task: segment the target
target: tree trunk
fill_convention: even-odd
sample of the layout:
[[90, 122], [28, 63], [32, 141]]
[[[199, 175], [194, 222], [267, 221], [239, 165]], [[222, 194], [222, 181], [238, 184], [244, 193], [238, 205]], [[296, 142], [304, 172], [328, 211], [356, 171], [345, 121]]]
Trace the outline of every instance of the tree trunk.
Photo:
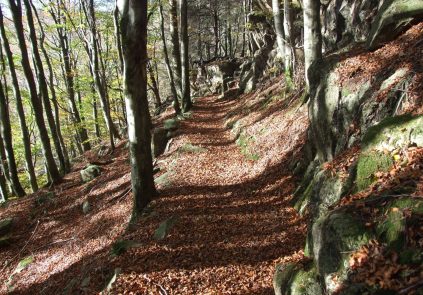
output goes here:
[[6, 100], [5, 94], [2, 83], [0, 83], [0, 119], [1, 117], [0, 126], [0, 132], [4, 142], [4, 146], [6, 154], [6, 158], [8, 165], [9, 171], [9, 175], [13, 191], [16, 196], [21, 197], [25, 195], [25, 192], [20, 183], [18, 175], [13, 147], [12, 136], [8, 107], [8, 104]]
[[312, 64], [322, 58], [322, 38], [321, 34], [320, 13], [320, 1], [312, 0], [303, 0], [304, 26], [304, 44], [305, 66], [305, 76], [307, 85], [310, 90], [310, 75], [309, 71]]
[[295, 43], [293, 33], [293, 16], [291, 6], [291, 0], [284, 0], [284, 22], [283, 24], [285, 40], [285, 48], [284, 52], [285, 56], [284, 61], [285, 59], [285, 68], [286, 74], [290, 75], [293, 73], [295, 65]]
[[151, 82], [151, 87], [154, 94], [155, 115], [156, 114], [157, 116], [160, 112], [161, 103], [161, 99], [159, 90], [155, 76], [153, 66], [152, 68], [151, 62], [148, 62], [147, 66]]
[[25, 7], [30, 35], [31, 44], [36, 67], [38, 71], [38, 78], [39, 88], [43, 102], [48, 124], [50, 129], [54, 145], [59, 162], [60, 170], [63, 174], [67, 171], [66, 167], [65, 160], [59, 138], [61, 137], [58, 133], [53, 115], [53, 113], [50, 100], [48, 87], [42, 59], [39, 52], [38, 44], [32, 12], [32, 8], [28, 0], [24, 0]]
[[72, 121], [75, 127], [77, 133], [77, 137], [79, 138], [82, 145], [83, 151], [87, 151], [91, 149], [91, 146], [89, 141], [87, 129], [83, 125], [81, 122], [80, 113], [75, 101], [74, 73], [71, 64], [71, 52], [69, 46], [69, 39], [67, 33], [63, 27], [63, 22], [66, 22], [66, 19], [62, 19], [63, 17], [60, 11], [60, 7], [61, 3], [57, 2], [57, 13], [51, 8], [49, 11], [56, 25], [56, 31], [58, 36], [61, 53], [63, 62], [64, 70], [63, 74], [66, 84], [66, 88], [70, 110], [72, 114]]
[[182, 108], [184, 112], [188, 112], [192, 108], [191, 93], [190, 85], [189, 66], [189, 48], [188, 25], [188, 14], [187, 16], [188, 11], [187, 0], [179, 0], [180, 17], [181, 25], [180, 24], [181, 32], [181, 51], [182, 73]]
[[277, 39], [278, 51], [278, 56], [282, 58], [285, 56], [284, 50], [285, 48], [284, 35], [284, 31], [283, 16], [280, 9], [280, 0], [272, 0], [272, 5], [274, 21], [276, 35]]
[[170, 6], [170, 29], [172, 48], [172, 55], [175, 66], [174, 78], [177, 92], [179, 97], [182, 98], [182, 71], [181, 50], [179, 36], [177, 6], [177, 0], [169, 0]]
[[26, 122], [26, 118], [23, 106], [21, 92], [19, 87], [19, 83], [15, 69], [15, 66], [13, 56], [6, 33], [3, 20], [3, 15], [0, 7], [0, 28], [2, 40], [3, 47], [7, 58], [9, 69], [9, 73], [12, 80], [14, 95], [16, 102], [16, 108], [18, 115], [22, 136], [22, 139], [24, 147], [24, 151], [26, 167], [32, 191], [35, 192], [38, 190], [38, 186], [34, 167], [32, 159], [32, 154], [30, 137], [28, 129]]
[[179, 104], [177, 91], [176, 89], [174, 77], [169, 58], [165, 34], [165, 27], [164, 23], [163, 6], [161, 2], [161, 1], [159, 2], [160, 22], [161, 35], [163, 46], [163, 52], [166, 66], [170, 82], [170, 86], [174, 101], [173, 104], [175, 111], [176, 115], [179, 115], [181, 112], [180, 106]]
[[38, 13], [33, 3], [31, 3], [31, 6], [40, 28], [40, 47], [42, 52], [48, 69], [49, 75], [48, 81], [50, 91], [53, 104], [54, 111], [53, 116], [54, 114], [54, 120], [56, 127], [56, 131], [59, 142], [64, 159], [64, 172], [69, 174], [71, 167], [68, 153], [63, 137], [61, 129], [60, 114], [57, 99], [56, 91], [54, 85], [54, 81], [55, 79], [53, 69], [51, 62], [50, 57], [44, 45], [45, 41], [45, 32], [40, 20]]
[[8, 169], [6, 161], [6, 153], [5, 153], [3, 140], [0, 133], [0, 201], [4, 202], [5, 201], [6, 201], [8, 197], [8, 193], [7, 184], [11, 182], [9, 182]]
[[155, 196], [156, 192], [153, 175], [153, 171], [151, 145], [151, 120], [149, 112], [147, 96], [147, 4], [147, 0], [125, 0], [120, 2], [120, 7], [123, 51], [125, 68], [124, 72], [126, 105], [128, 121], [129, 149], [130, 149], [132, 190], [134, 197], [134, 213], [140, 213]]
[[116, 45], [118, 52], [119, 62], [120, 68], [120, 72], [123, 73], [123, 70], [124, 64], [122, 51], [121, 36], [120, 28], [119, 23], [119, 15], [118, 4], [118, 0], [116, 0], [115, 7], [113, 15], [114, 19], [114, 23], [115, 35]]
[[39, 133], [44, 157], [49, 174], [53, 182], [60, 181], [61, 177], [56, 165], [51, 148], [50, 141], [44, 120], [42, 104], [37, 94], [36, 84], [34, 78], [29, 59], [22, 21], [22, 9], [20, 0], [8, 0], [10, 9], [12, 15], [18, 41], [22, 56], [21, 57], [21, 61], [24, 73], [27, 81], [31, 102], [34, 112], [34, 116]]
[[[114, 137], [119, 138], [120, 137], [111, 117], [109, 104], [106, 90], [105, 88], [106, 84], [100, 75], [100, 56], [97, 37], [96, 20], [94, 8], [94, 4], [93, 0], [88, 0], [88, 11], [85, 11], [87, 20], [89, 23], [91, 34], [91, 40], [90, 49], [91, 53], [90, 62], [91, 66], [97, 93], [100, 99], [100, 102], [103, 113], [104, 118], [109, 134], [109, 139], [112, 150], [115, 147], [114, 142]], [[85, 9], [85, 6], [82, 7]]]

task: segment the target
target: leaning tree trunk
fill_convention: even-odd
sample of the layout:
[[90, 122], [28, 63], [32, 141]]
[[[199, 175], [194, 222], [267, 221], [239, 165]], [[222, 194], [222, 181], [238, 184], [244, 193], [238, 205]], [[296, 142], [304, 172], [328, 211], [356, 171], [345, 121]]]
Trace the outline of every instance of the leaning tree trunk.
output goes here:
[[305, 76], [307, 85], [310, 90], [310, 66], [315, 62], [322, 58], [322, 38], [321, 34], [320, 13], [320, 1], [312, 0], [303, 0], [304, 26], [304, 44], [305, 66]]
[[53, 141], [62, 174], [66, 173], [67, 170], [62, 148], [60, 142], [60, 136], [58, 133], [51, 105], [49, 94], [48, 86], [43, 64], [39, 51], [38, 44], [32, 12], [32, 8], [28, 0], [24, 0], [25, 8], [26, 12], [30, 38], [32, 48], [33, 56], [35, 60], [35, 64], [38, 71], [38, 77], [39, 89], [42, 97], [48, 124], [51, 131]]
[[30, 63], [27, 48], [24, 31], [22, 20], [22, 9], [20, 0], [8, 0], [10, 9], [12, 16], [21, 53], [21, 63], [27, 81], [32, 107], [33, 107], [35, 120], [37, 125], [41, 142], [43, 154], [50, 178], [54, 182], [60, 181], [61, 177], [55, 162], [51, 148], [49, 136], [45, 124], [44, 120], [42, 104], [38, 97], [36, 85]]
[[179, 0], [180, 19], [181, 25], [180, 24], [181, 32], [181, 51], [182, 73], [182, 108], [184, 112], [188, 112], [192, 108], [191, 93], [190, 85], [189, 68], [189, 48], [188, 25], [188, 11], [187, 0]]
[[166, 41], [165, 32], [164, 18], [163, 11], [163, 6], [161, 2], [161, 0], [159, 3], [160, 21], [161, 37], [163, 45], [163, 52], [166, 66], [170, 82], [170, 86], [174, 101], [173, 104], [175, 111], [176, 115], [180, 115], [181, 111], [179, 103], [177, 91], [176, 89], [174, 77], [170, 62], [169, 57]]
[[139, 213], [155, 196], [156, 192], [153, 175], [153, 170], [151, 146], [151, 120], [149, 112], [147, 94], [147, 4], [147, 0], [125, 0], [120, 2], [119, 10], [121, 15], [122, 45], [123, 43], [125, 89], [129, 142], [131, 165], [132, 189], [134, 197], [134, 213]]
[[12, 136], [8, 107], [8, 104], [6, 100], [5, 94], [2, 83], [0, 83], [0, 132], [3, 139], [7, 162], [9, 170], [9, 175], [13, 191], [16, 196], [21, 197], [25, 195], [25, 192], [19, 180], [13, 147]]
[[175, 66], [174, 78], [177, 91], [178, 91], [178, 96], [182, 99], [182, 68], [181, 53], [179, 33], [179, 26], [177, 10], [177, 0], [169, 0], [170, 6], [170, 29], [172, 48], [172, 55]]
[[22, 136], [22, 139], [24, 147], [24, 151], [26, 167], [32, 191], [35, 192], [38, 190], [38, 186], [33, 162], [32, 157], [31, 145], [30, 136], [26, 122], [26, 118], [23, 106], [22, 99], [18, 78], [15, 70], [15, 66], [13, 56], [6, 33], [3, 20], [3, 15], [0, 6], [0, 28], [1, 38], [4, 50], [7, 58], [9, 69], [9, 73], [12, 80], [13, 91], [16, 103], [16, 108], [18, 115]]

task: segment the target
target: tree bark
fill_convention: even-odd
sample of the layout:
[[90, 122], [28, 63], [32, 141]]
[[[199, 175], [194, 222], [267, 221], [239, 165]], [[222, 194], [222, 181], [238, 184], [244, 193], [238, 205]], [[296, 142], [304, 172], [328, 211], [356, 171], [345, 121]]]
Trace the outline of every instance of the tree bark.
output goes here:
[[165, 32], [164, 18], [163, 11], [163, 6], [160, 0], [159, 5], [160, 21], [161, 37], [163, 45], [163, 52], [166, 66], [170, 82], [170, 86], [172, 95], [174, 100], [173, 104], [175, 111], [176, 115], [180, 115], [181, 111], [179, 103], [178, 96], [176, 88], [175, 83], [173, 72], [170, 62], [169, 57], [166, 41]]
[[147, 0], [125, 0], [120, 2], [119, 10], [121, 15], [122, 43], [123, 44], [124, 64], [125, 94], [128, 125], [129, 144], [131, 163], [131, 170], [132, 190], [134, 197], [134, 212], [137, 213], [141, 212], [155, 196], [156, 192], [153, 175], [153, 170], [151, 146], [151, 120], [148, 107], [147, 90], [147, 8]]
[[155, 112], [156, 115], [160, 113], [161, 101], [160, 93], [159, 90], [155, 76], [153, 67], [149, 61], [147, 66], [150, 78], [151, 83], [151, 87], [154, 94], [154, 98]]
[[49, 94], [48, 86], [43, 64], [39, 51], [39, 49], [32, 12], [32, 8], [28, 0], [24, 0], [24, 2], [29, 30], [32, 50], [34, 59], [35, 59], [35, 64], [38, 71], [38, 78], [39, 88], [43, 102], [48, 124], [50, 129], [54, 145], [59, 162], [60, 170], [63, 174], [67, 172], [65, 160], [60, 142], [60, 136], [58, 133], [56, 124], [53, 115]]
[[9, 175], [13, 191], [16, 196], [21, 197], [25, 195], [25, 192], [19, 180], [17, 168], [15, 158], [13, 147], [12, 136], [9, 114], [8, 105], [2, 83], [0, 83], [0, 132], [4, 142], [4, 147], [6, 155], [6, 158], [9, 170]]
[[286, 74], [290, 75], [293, 73], [295, 65], [295, 45], [293, 33], [293, 16], [291, 6], [291, 0], [284, 0], [284, 22], [283, 24], [285, 40], [285, 47], [284, 52], [285, 56], [284, 61], [285, 59], [285, 68]]
[[170, 29], [172, 48], [172, 56], [175, 67], [174, 78], [177, 91], [180, 98], [182, 98], [182, 69], [181, 52], [179, 36], [179, 31], [178, 27], [179, 27], [177, 8], [177, 0], [169, 0], [170, 6]]
[[0, 201], [5, 202], [8, 198], [8, 193], [7, 184], [11, 182], [9, 182], [8, 173], [8, 169], [6, 161], [6, 155], [5, 153], [3, 140], [0, 133]]
[[123, 73], [123, 69], [124, 65], [122, 50], [121, 37], [120, 27], [119, 24], [119, 10], [117, 4], [118, 6], [118, 0], [116, 0], [114, 12], [113, 14], [115, 34], [116, 45], [118, 52], [119, 62], [120, 68], [120, 72]]
[[56, 124], [56, 131], [59, 142], [64, 159], [64, 172], [69, 173], [71, 169], [71, 165], [66, 145], [65, 146], [64, 140], [61, 129], [60, 114], [59, 109], [56, 92], [54, 85], [54, 81], [55, 79], [53, 69], [51, 62], [50, 57], [44, 45], [45, 43], [45, 32], [37, 11], [33, 3], [31, 3], [31, 6], [40, 28], [40, 47], [44, 57], [49, 73], [48, 82], [51, 95], [51, 99], [53, 103], [54, 113], [53, 111], [55, 126]]
[[280, 0], [272, 0], [272, 6], [274, 21], [276, 36], [277, 37], [278, 53], [279, 57], [283, 58], [285, 55], [284, 49], [285, 49], [284, 35], [283, 16], [280, 9]]
[[120, 137], [111, 117], [110, 109], [105, 81], [104, 80], [100, 73], [100, 58], [101, 58], [98, 45], [97, 35], [96, 20], [93, 0], [88, 0], [88, 11], [85, 6], [85, 2], [81, 1], [84, 10], [86, 15], [86, 18], [89, 24], [91, 35], [90, 52], [91, 50], [90, 62], [91, 66], [97, 93], [100, 99], [100, 102], [103, 113], [104, 118], [109, 134], [109, 139], [112, 150], [115, 147], [114, 142], [114, 138], [120, 138]]
[[310, 66], [315, 62], [322, 59], [322, 38], [321, 34], [320, 13], [320, 1], [312, 0], [303, 0], [304, 26], [304, 44], [305, 66], [305, 72], [306, 84], [310, 89], [310, 72], [309, 74]]
[[[83, 151], [87, 151], [91, 149], [91, 146], [89, 141], [87, 129], [83, 125], [80, 117], [80, 113], [75, 101], [75, 93], [74, 72], [72, 68], [71, 62], [72, 58], [70, 49], [69, 44], [69, 38], [63, 24], [66, 20], [60, 11], [61, 5], [58, 0], [55, 5], [57, 10], [56, 13], [51, 7], [49, 11], [56, 25], [56, 30], [59, 41], [60, 48], [63, 62], [64, 71], [63, 75], [66, 83], [66, 88], [70, 110], [72, 114], [72, 121], [75, 127], [76, 132], [82, 146]], [[78, 145], [78, 149], [80, 148]]]
[[38, 190], [38, 186], [34, 167], [32, 159], [31, 141], [28, 129], [26, 122], [26, 118], [23, 106], [21, 93], [17, 76], [12, 52], [11, 51], [9, 43], [4, 26], [3, 15], [0, 6], [0, 24], [1, 38], [3, 46], [8, 63], [9, 69], [9, 73], [12, 80], [13, 89], [14, 95], [16, 102], [16, 108], [18, 115], [22, 136], [22, 139], [24, 147], [24, 151], [26, 167], [32, 191], [35, 192]]
[[42, 104], [37, 94], [36, 84], [34, 78], [29, 59], [22, 21], [22, 9], [20, 0], [8, 0], [10, 9], [12, 15], [18, 41], [21, 52], [21, 61], [23, 69], [27, 82], [30, 94], [30, 98], [34, 113], [35, 120], [37, 125], [41, 141], [43, 153], [49, 175], [54, 183], [61, 179], [60, 174], [55, 162], [51, 148], [50, 141], [44, 120]]
[[180, 19], [181, 23], [180, 27], [181, 29], [181, 52], [182, 74], [182, 108], [184, 112], [188, 112], [192, 108], [191, 93], [190, 85], [189, 66], [189, 48], [188, 25], [188, 14], [187, 16], [188, 11], [187, 0], [179, 0]]

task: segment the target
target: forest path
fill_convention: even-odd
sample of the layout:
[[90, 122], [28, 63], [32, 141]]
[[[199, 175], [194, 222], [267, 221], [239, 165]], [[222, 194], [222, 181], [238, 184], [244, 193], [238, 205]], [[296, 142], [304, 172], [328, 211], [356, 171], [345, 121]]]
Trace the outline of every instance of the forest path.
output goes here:
[[[162, 160], [167, 163], [168, 171], [167, 183], [160, 187], [160, 198], [152, 203], [152, 207], [156, 215], [141, 222], [138, 230], [128, 235], [128, 239], [141, 240], [143, 246], [129, 250], [116, 265], [123, 270], [116, 283], [115, 292], [135, 290], [143, 294], [152, 288], [159, 294], [161, 285], [170, 294], [273, 294], [272, 281], [276, 262], [283, 257], [293, 255], [304, 246], [304, 224], [289, 204], [288, 197], [293, 187], [293, 181], [285, 163], [280, 163], [278, 171], [255, 171], [255, 162], [247, 160], [241, 153], [230, 132], [225, 127], [225, 116], [240, 102], [219, 100], [215, 97], [201, 98], [195, 105], [192, 118], [183, 122], [181, 127], [182, 135], [178, 137], [170, 151]], [[170, 217], [178, 218], [168, 237], [162, 241], [156, 243], [151, 237], [158, 224]]]
[[[230, 101], [222, 101], [213, 96], [199, 99], [195, 104], [191, 118], [182, 121], [168, 152], [159, 157], [160, 174], [158, 183], [159, 197], [149, 205], [149, 213], [142, 216], [126, 231], [132, 210], [132, 196], [128, 193], [130, 186], [130, 170], [125, 142], [120, 143], [111, 157], [112, 164], [102, 166], [102, 174], [89, 183], [81, 183], [79, 172], [87, 162], [77, 163], [60, 185], [9, 203], [0, 210], [0, 218], [15, 216], [11, 246], [0, 249], [0, 259], [2, 265], [0, 294], [96, 294], [102, 291], [115, 270], [121, 270], [110, 294], [273, 294], [272, 280], [276, 264], [284, 260], [300, 259], [305, 240], [305, 223], [288, 203], [296, 184], [289, 170], [294, 148], [302, 145], [302, 135], [307, 127], [298, 120], [306, 121], [306, 112], [294, 112], [289, 116], [283, 100], [271, 107], [255, 111], [254, 106], [263, 106], [262, 102], [248, 96]], [[258, 142], [264, 149], [259, 160], [248, 160], [241, 152], [230, 131], [224, 127], [228, 113], [239, 113], [254, 119], [250, 125], [258, 130], [265, 128], [270, 132], [257, 136]], [[160, 224], [172, 217], [176, 222], [163, 240], [157, 241], [152, 237]], [[120, 241], [135, 241], [136, 245], [117, 256], [111, 255]], [[18, 273], [13, 273], [23, 257], [31, 257], [32, 262]], [[88, 199], [91, 208], [87, 214], [82, 213], [82, 205]], [[247, 112], [246, 101], [251, 104]], [[171, 111], [162, 116], [172, 116]]]

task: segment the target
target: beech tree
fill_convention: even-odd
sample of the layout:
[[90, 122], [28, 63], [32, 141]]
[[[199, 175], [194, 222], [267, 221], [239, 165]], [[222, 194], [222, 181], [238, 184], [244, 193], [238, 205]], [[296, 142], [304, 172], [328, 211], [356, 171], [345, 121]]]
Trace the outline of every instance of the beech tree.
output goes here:
[[32, 71], [27, 48], [22, 19], [22, 8], [20, 0], [8, 0], [9, 6], [12, 16], [17, 38], [19, 43], [19, 47], [21, 52], [21, 62], [26, 79], [30, 95], [31, 104], [34, 111], [34, 115], [40, 138], [45, 162], [48, 174], [50, 179], [53, 183], [59, 181], [61, 178], [59, 171], [55, 162], [51, 148], [50, 140], [44, 120], [43, 109], [42, 104], [38, 96], [34, 75]]
[[303, 0], [304, 30], [304, 45], [305, 67], [305, 78], [307, 86], [310, 87], [310, 81], [309, 74], [310, 66], [315, 62], [322, 58], [322, 40], [320, 20], [320, 1], [312, 0]]
[[125, 94], [131, 167], [132, 190], [134, 197], [134, 212], [138, 214], [154, 198], [156, 192], [153, 175], [153, 170], [151, 146], [151, 120], [148, 107], [147, 92], [147, 64], [148, 60], [147, 49], [147, 0], [125, 0], [118, 3], [121, 17], [122, 42], [124, 61], [124, 74]]
[[30, 182], [31, 187], [33, 192], [36, 192], [38, 190], [38, 186], [34, 167], [32, 157], [31, 145], [30, 136], [27, 125], [26, 120], [26, 116], [24, 110], [20, 88], [12, 52], [10, 48], [9, 42], [4, 25], [3, 14], [0, 6], [0, 28], [1, 40], [8, 64], [9, 72], [12, 82], [13, 91], [18, 115], [24, 149], [25, 160], [26, 168]]
[[182, 108], [184, 112], [188, 111], [192, 108], [191, 93], [190, 81], [189, 70], [189, 47], [188, 24], [188, 9], [187, 0], [179, 0], [180, 19], [181, 37], [181, 55], [182, 73], [181, 77], [182, 83], [181, 82], [182, 92]]

